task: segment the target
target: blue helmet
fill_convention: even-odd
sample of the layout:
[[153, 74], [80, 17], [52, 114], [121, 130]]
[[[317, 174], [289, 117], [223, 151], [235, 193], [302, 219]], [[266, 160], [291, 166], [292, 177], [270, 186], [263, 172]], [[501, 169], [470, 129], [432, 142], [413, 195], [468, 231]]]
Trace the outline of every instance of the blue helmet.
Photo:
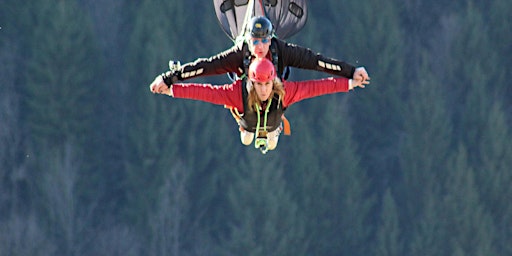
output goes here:
[[249, 28], [250, 35], [255, 38], [263, 38], [272, 36], [273, 31], [273, 27], [271, 22], [270, 21], [270, 20], [265, 17], [261, 16], [257, 16], [259, 17], [253, 17], [251, 20]]

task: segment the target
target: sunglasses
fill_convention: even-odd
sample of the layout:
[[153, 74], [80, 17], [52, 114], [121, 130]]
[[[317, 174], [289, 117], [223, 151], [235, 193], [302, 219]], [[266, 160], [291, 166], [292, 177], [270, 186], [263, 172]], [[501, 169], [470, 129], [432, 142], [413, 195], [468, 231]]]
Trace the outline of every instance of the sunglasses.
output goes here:
[[270, 42], [270, 38], [254, 39], [253, 37], [251, 40], [253, 45], [257, 45], [261, 42], [262, 44], [266, 44]]

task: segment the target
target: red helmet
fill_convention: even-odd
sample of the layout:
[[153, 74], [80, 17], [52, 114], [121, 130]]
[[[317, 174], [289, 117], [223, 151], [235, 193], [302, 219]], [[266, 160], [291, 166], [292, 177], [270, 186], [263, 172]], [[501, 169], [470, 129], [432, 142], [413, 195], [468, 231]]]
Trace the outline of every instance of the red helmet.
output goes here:
[[261, 59], [256, 59], [250, 64], [249, 69], [249, 79], [254, 82], [266, 82], [274, 79], [276, 76], [275, 68], [272, 62], [266, 58], [259, 58]]

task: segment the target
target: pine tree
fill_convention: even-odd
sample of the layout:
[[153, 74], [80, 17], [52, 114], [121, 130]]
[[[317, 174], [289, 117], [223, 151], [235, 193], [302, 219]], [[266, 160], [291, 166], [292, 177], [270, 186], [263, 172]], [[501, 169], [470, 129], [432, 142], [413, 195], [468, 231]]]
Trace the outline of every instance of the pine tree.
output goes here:
[[308, 244], [304, 227], [304, 220], [302, 212], [290, 193], [283, 178], [283, 170], [276, 157], [262, 156], [249, 158], [246, 166], [240, 170], [236, 181], [228, 190], [231, 209], [227, 214], [230, 216], [228, 225], [229, 229], [229, 234], [221, 245], [220, 254], [227, 255], [305, 255]]
[[385, 193], [382, 200], [382, 212], [380, 218], [379, 228], [378, 229], [376, 238], [377, 240], [377, 244], [374, 255], [384, 256], [399, 255], [403, 255], [403, 243], [401, 237], [401, 231], [397, 207], [391, 191], [388, 189]]
[[[512, 150], [506, 141], [510, 140], [510, 127], [504, 113], [504, 107], [503, 94], [505, 90], [500, 86], [484, 86], [494, 84], [495, 79], [499, 81], [503, 71], [496, 64], [499, 59], [497, 53], [493, 51], [485, 54], [467, 54], [472, 53], [480, 53], [480, 49], [491, 49], [495, 43], [486, 36], [481, 35], [482, 31], [488, 31], [483, 16], [480, 11], [470, 4], [465, 12], [461, 14], [459, 22], [465, 24], [455, 38], [454, 47], [459, 58], [455, 65], [456, 71], [461, 74], [455, 78], [465, 84], [465, 90], [459, 93], [459, 97], [464, 100], [460, 104], [458, 120], [459, 140], [465, 145], [468, 150], [470, 166], [475, 170], [476, 185], [486, 207], [490, 212], [494, 223], [500, 235], [496, 237], [500, 253], [510, 252], [509, 242], [505, 237], [511, 231], [502, 223], [510, 223], [510, 218], [506, 217], [511, 213], [505, 198], [510, 198], [511, 192], [508, 185], [512, 179], [506, 166], [510, 166]], [[486, 69], [486, 67], [494, 67], [498, 68]], [[480, 72], [484, 68], [487, 72]], [[479, 59], [484, 61], [475, 61]]]
[[412, 225], [416, 222], [416, 218], [421, 216], [428, 199], [439, 196], [438, 182], [444, 178], [443, 173], [446, 168], [447, 160], [452, 149], [452, 134], [451, 113], [447, 107], [446, 97], [440, 93], [443, 87], [440, 81], [436, 79], [431, 70], [430, 61], [427, 54], [424, 54], [422, 67], [420, 73], [424, 74], [420, 77], [416, 85], [409, 95], [404, 112], [404, 132], [400, 144], [401, 187], [397, 187], [398, 200], [402, 206], [403, 222], [406, 232], [410, 231]]
[[82, 168], [83, 162], [75, 146], [71, 143], [67, 143], [61, 148], [49, 149], [37, 156], [43, 171], [39, 174], [33, 176], [40, 181], [37, 185], [38, 191], [38, 199], [36, 204], [40, 216], [44, 216], [42, 222], [50, 241], [58, 247], [58, 254], [67, 255], [74, 255], [83, 253], [86, 249], [88, 243], [93, 237], [89, 235], [92, 230], [93, 212], [98, 202], [87, 204], [82, 198], [82, 192], [80, 189], [80, 182], [82, 178], [79, 173]]
[[35, 10], [36, 22], [32, 33], [29, 64], [25, 84], [26, 94], [25, 99], [27, 114], [26, 119], [31, 132], [31, 138], [40, 147], [42, 142], [58, 145], [63, 145], [65, 141], [75, 140], [83, 142], [87, 141], [84, 135], [91, 134], [92, 121], [95, 102], [94, 88], [89, 83], [95, 75], [97, 64], [94, 55], [96, 49], [90, 21], [78, 8], [75, 2], [56, 1], [46, 4]]
[[510, 244], [512, 218], [511, 216], [512, 208], [508, 202], [512, 195], [512, 189], [510, 185], [512, 182], [512, 174], [509, 167], [512, 166], [512, 145], [508, 142], [512, 140], [511, 129], [507, 126], [505, 114], [503, 110], [501, 102], [497, 101], [492, 106], [487, 120], [481, 120], [484, 122], [482, 136], [478, 141], [480, 154], [478, 157], [479, 164], [475, 167], [475, 174], [482, 202], [490, 213], [497, 231], [498, 236], [496, 236], [498, 249], [499, 254], [505, 255], [512, 252], [512, 247]]
[[[164, 1], [156, 1], [148, 0], [142, 2], [135, 18], [133, 32], [130, 39], [128, 61], [135, 64], [127, 67], [129, 83], [125, 85], [127, 89], [127, 102], [131, 103], [125, 109], [127, 117], [125, 131], [127, 138], [125, 158], [126, 169], [122, 178], [125, 185], [125, 197], [127, 207], [124, 213], [130, 222], [135, 223], [140, 227], [147, 227], [147, 223], [149, 211], [156, 203], [158, 188], [162, 186], [165, 171], [176, 162], [180, 144], [179, 137], [181, 132], [173, 127], [182, 126], [185, 121], [178, 116], [185, 111], [181, 105], [168, 106], [170, 102], [161, 100], [166, 96], [159, 95], [155, 96], [150, 93], [148, 87], [156, 75], [165, 70], [166, 64], [166, 58], [161, 53], [172, 49], [166, 31], [171, 31], [171, 25], [167, 19], [167, 10], [178, 10], [181, 4]], [[176, 12], [178, 20], [181, 12]]]
[[[373, 185], [374, 189], [383, 193], [385, 184], [393, 181], [393, 177], [398, 169], [398, 157], [397, 144], [402, 130], [403, 118], [404, 100], [411, 86], [410, 80], [405, 80], [404, 57], [404, 35], [401, 29], [397, 4], [393, 2], [384, 2], [373, 0], [362, 3], [358, 2], [347, 2], [342, 6], [338, 3], [339, 9], [333, 4], [333, 11], [342, 10], [336, 19], [341, 19], [340, 24], [346, 24], [343, 29], [345, 35], [341, 41], [342, 49], [349, 49], [347, 60], [358, 66], [365, 66], [372, 80], [370, 86], [363, 90], [355, 90], [356, 95], [350, 105], [355, 139], [359, 143], [358, 154], [367, 161], [362, 162], [363, 167], [367, 168], [371, 177], [380, 182]], [[379, 15], [374, 14], [378, 11]]]
[[[19, 51], [17, 47], [11, 42], [6, 42], [0, 46], [0, 62], [5, 63], [5, 68], [0, 69], [0, 80], [3, 81], [0, 90], [0, 144], [3, 145], [0, 149], [0, 194], [4, 195], [0, 197], [0, 207], [7, 209], [12, 209], [12, 213], [8, 211], [3, 214], [16, 214], [14, 209], [18, 207], [16, 201], [21, 202], [24, 200], [18, 200], [16, 193], [16, 183], [27, 182], [22, 168], [25, 156], [20, 153], [23, 147], [23, 140], [22, 125], [19, 119], [20, 115], [20, 98], [15, 89], [15, 81], [16, 73], [14, 68], [16, 55]], [[2, 213], [0, 216], [4, 217]]]
[[287, 173], [287, 179], [308, 220], [306, 224], [307, 232], [311, 238], [309, 254], [320, 255], [365, 255], [370, 232], [366, 222], [373, 203], [372, 197], [367, 195], [369, 183], [365, 173], [360, 167], [360, 159], [356, 155], [357, 146], [353, 141], [347, 110], [350, 103], [349, 99], [350, 95], [329, 95], [299, 103], [301, 107], [323, 109], [318, 115], [308, 115], [290, 107], [289, 117], [293, 122], [295, 128], [290, 143], [290, 152], [284, 153], [286, 169], [293, 170]]
[[475, 182], [475, 170], [469, 164], [468, 155], [464, 146], [460, 146], [455, 155], [450, 160], [447, 171], [447, 177], [443, 185], [445, 195], [442, 202], [444, 211], [443, 218], [447, 221], [444, 229], [446, 229], [450, 244], [448, 245], [451, 250], [451, 254], [476, 255], [497, 255], [493, 244], [495, 237], [496, 231], [493, 225], [492, 218], [481, 201]]
[[[486, 115], [490, 108], [490, 103], [496, 95], [495, 87], [491, 86], [494, 78], [500, 78], [500, 70], [487, 67], [494, 67], [497, 59], [497, 54], [494, 52], [484, 52], [480, 49], [485, 49], [492, 47], [488, 36], [482, 36], [482, 31], [487, 31], [487, 26], [483, 20], [482, 13], [470, 3], [467, 8], [456, 16], [454, 21], [453, 36], [448, 57], [451, 60], [446, 68], [449, 75], [447, 83], [452, 83], [461, 86], [453, 86], [447, 87], [449, 93], [452, 93], [453, 108], [457, 114], [455, 130], [465, 131], [459, 135], [461, 140], [473, 141], [480, 136], [477, 123]], [[472, 160], [474, 155], [478, 155], [474, 147], [467, 145]], [[470, 107], [472, 108], [471, 112], [466, 110]]]
[[512, 35], [508, 32], [512, 24], [512, 18], [510, 14], [512, 10], [512, 5], [509, 1], [503, 0], [495, 0], [491, 2], [489, 13], [485, 15], [486, 21], [488, 25], [488, 32], [490, 44], [492, 44], [485, 49], [499, 55], [496, 62], [491, 66], [487, 68], [498, 71], [499, 77], [493, 77], [493, 82], [492, 87], [498, 87], [492, 90], [496, 90], [498, 95], [501, 95], [507, 108], [511, 108], [510, 101], [506, 100], [512, 98], [512, 87], [509, 80], [507, 78], [506, 74], [510, 74], [512, 70], [510, 58], [507, 57], [512, 55]]
[[446, 237], [443, 232], [444, 224], [440, 215], [442, 192], [440, 183], [444, 180], [448, 162], [452, 149], [452, 134], [451, 113], [447, 107], [446, 95], [440, 94], [444, 85], [433, 74], [432, 60], [424, 50], [421, 61], [422, 65], [418, 69], [421, 74], [415, 87], [410, 93], [404, 113], [404, 134], [400, 144], [400, 186], [394, 187], [400, 211], [400, 219], [402, 235], [406, 246], [404, 255], [415, 255], [419, 254], [432, 255], [442, 255]]
[[407, 235], [408, 236], [404, 255], [450, 255], [449, 244], [450, 236], [447, 221], [445, 217], [445, 209], [442, 202], [443, 195], [439, 193], [429, 193], [422, 201], [422, 212], [415, 219], [415, 223], [411, 230], [403, 228]]
[[[207, 103], [181, 99], [176, 99], [163, 95], [154, 95], [149, 92], [148, 86], [156, 76], [168, 68], [167, 61], [172, 57], [185, 61], [179, 56], [188, 56], [200, 52], [196, 39], [185, 39], [199, 36], [188, 29], [197, 17], [187, 15], [189, 4], [184, 2], [154, 1], [148, 0], [141, 3], [130, 44], [128, 59], [136, 64], [129, 68], [130, 82], [127, 97], [132, 104], [126, 110], [129, 114], [127, 131], [128, 137], [126, 159], [126, 171], [124, 176], [126, 208], [124, 212], [127, 220], [132, 221], [146, 233], [148, 226], [147, 217], [156, 202], [154, 200], [170, 166], [178, 162], [191, 171], [187, 186], [190, 191], [191, 213], [188, 220], [200, 223], [195, 226], [207, 233], [211, 232], [219, 236], [217, 232], [221, 233], [226, 200], [222, 190], [231, 179], [230, 172], [237, 172], [232, 166], [238, 163], [237, 152], [239, 147], [237, 127], [228, 111], [221, 106], [217, 106]], [[206, 32], [211, 26], [202, 27], [197, 31]], [[174, 15], [169, 21], [168, 10], [173, 10]], [[208, 214], [203, 213], [208, 208]]]

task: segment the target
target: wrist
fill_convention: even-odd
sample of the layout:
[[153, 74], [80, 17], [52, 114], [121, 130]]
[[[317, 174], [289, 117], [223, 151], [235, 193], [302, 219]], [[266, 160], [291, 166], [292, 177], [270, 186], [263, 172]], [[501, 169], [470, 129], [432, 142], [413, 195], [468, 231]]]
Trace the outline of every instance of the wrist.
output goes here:
[[172, 84], [173, 84], [175, 80], [174, 78], [174, 74], [172, 72], [168, 71], [166, 72], [161, 74], [162, 79], [165, 84], [170, 88]]
[[353, 79], [349, 79], [348, 82], [348, 88], [349, 90], [353, 90], [354, 86]]
[[173, 90], [173, 85], [170, 85], [169, 88], [168, 94], [166, 95], [173, 97], [174, 97]]

